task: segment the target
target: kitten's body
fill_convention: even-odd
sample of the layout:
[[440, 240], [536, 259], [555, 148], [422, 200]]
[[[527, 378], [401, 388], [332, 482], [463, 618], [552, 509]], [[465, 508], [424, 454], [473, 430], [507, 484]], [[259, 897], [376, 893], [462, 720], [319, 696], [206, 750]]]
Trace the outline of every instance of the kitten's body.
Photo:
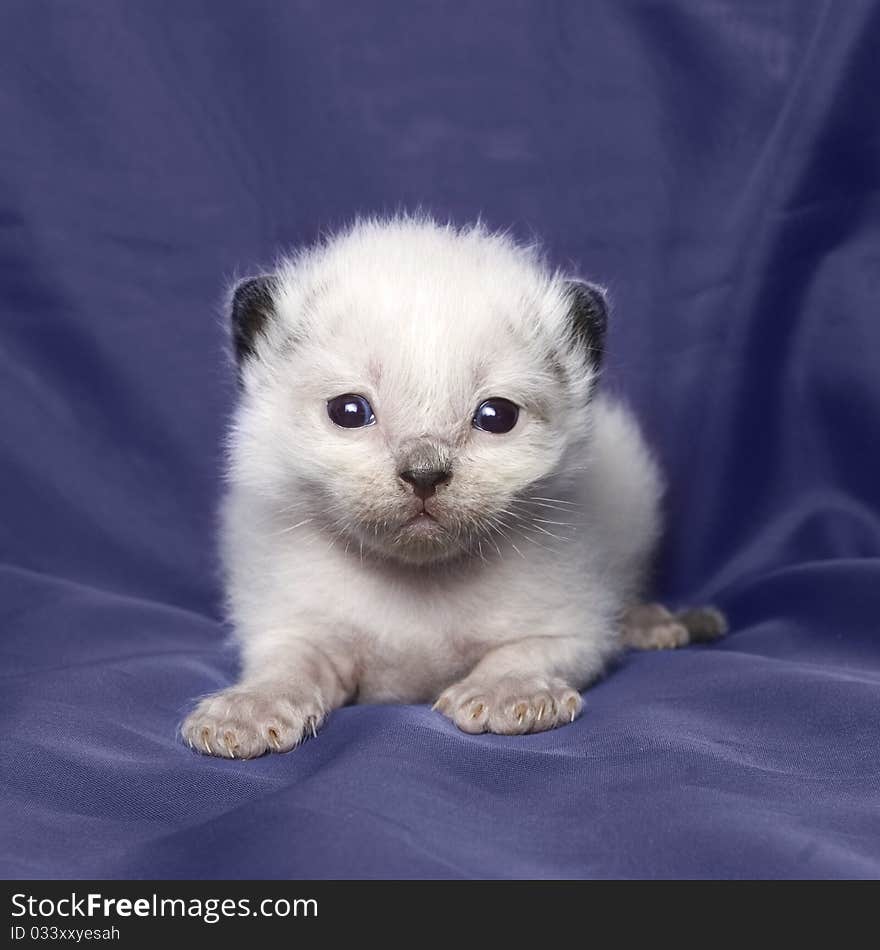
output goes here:
[[[524, 636], [540, 639], [576, 633], [583, 664], [571, 685], [583, 687], [618, 648], [618, 617], [639, 595], [644, 568], [658, 530], [658, 478], [631, 418], [619, 407], [596, 401], [593, 448], [604, 464], [583, 474], [582, 483], [564, 494], [545, 484], [541, 496], [583, 500], [581, 504], [535, 505], [543, 532], [532, 528], [530, 541], [511, 530], [512, 547], [500, 536], [483, 543], [483, 555], [434, 566], [400, 564], [361, 552], [359, 543], [341, 538], [331, 545], [305, 525], [288, 532], [274, 510], [251, 493], [234, 487], [227, 501], [225, 547], [233, 621], [240, 632], [255, 631], [258, 635], [241, 637], [245, 669], [258, 668], [266, 649], [283, 649], [296, 617], [303, 617], [303, 635], [320, 640], [338, 638], [357, 667], [357, 698], [362, 701], [434, 702], [442, 690], [463, 676], [492, 648]], [[302, 519], [292, 513], [289, 524]]]
[[[346, 702], [433, 702], [465, 731], [527, 732], [571, 721], [582, 708], [579, 693], [624, 645], [624, 611], [638, 603], [660, 525], [661, 479], [630, 413], [596, 394], [605, 310], [595, 289], [549, 271], [534, 252], [478, 228], [458, 232], [420, 219], [362, 223], [327, 244], [284, 264], [278, 274], [238, 290], [234, 315], [244, 391], [231, 439], [230, 487], [224, 510], [223, 550], [231, 615], [241, 644], [243, 667], [240, 684], [203, 701], [182, 727], [192, 746], [215, 754], [246, 756], [290, 748], [315, 731], [329, 710]], [[632, 626], [630, 640], [642, 646], [683, 644], [688, 631], [662, 610]], [[328, 401], [342, 392], [365, 396], [376, 419], [372, 425], [342, 430], [327, 418]], [[474, 408], [496, 396], [520, 406], [515, 427], [504, 434], [474, 428]], [[443, 477], [419, 494], [407, 473], [439, 470]]]

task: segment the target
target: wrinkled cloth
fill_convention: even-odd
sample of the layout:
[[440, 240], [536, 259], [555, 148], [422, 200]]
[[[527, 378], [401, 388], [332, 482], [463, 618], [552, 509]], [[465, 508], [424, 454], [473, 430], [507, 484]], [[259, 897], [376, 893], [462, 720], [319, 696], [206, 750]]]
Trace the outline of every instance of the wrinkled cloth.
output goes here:
[[[472, 0], [412, 6], [178, 0], [95, 5], [13, 0], [0, 8], [0, 716], [0, 873], [7, 877], [880, 877], [880, 125], [880, 3], [801, 0], [559, 3]], [[732, 630], [720, 644], [629, 656], [585, 697], [585, 712], [571, 727], [527, 737], [466, 736], [427, 706], [354, 706], [334, 713], [320, 735], [292, 753], [243, 763], [194, 755], [175, 735], [192, 698], [233, 682], [237, 658], [228, 644], [214, 544], [224, 431], [235, 396], [235, 373], [226, 355], [224, 296], [232, 279], [270, 267], [277, 254], [361, 214], [419, 207], [460, 222], [480, 217], [527, 240], [541, 235], [553, 263], [607, 286], [613, 306], [604, 384], [632, 404], [667, 473], [669, 526], [655, 574], [655, 595], [671, 605], [715, 602], [729, 614]]]

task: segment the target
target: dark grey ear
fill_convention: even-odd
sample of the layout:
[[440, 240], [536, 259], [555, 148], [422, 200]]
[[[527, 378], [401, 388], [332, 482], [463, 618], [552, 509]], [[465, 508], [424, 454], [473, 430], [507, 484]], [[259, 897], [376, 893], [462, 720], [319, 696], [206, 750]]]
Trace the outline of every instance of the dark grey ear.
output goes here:
[[597, 286], [583, 281], [573, 280], [568, 282], [570, 306], [570, 316], [575, 342], [585, 350], [596, 371], [601, 367], [603, 356], [608, 313], [606, 299], [603, 290]]
[[274, 315], [274, 296], [276, 288], [276, 280], [274, 276], [266, 275], [247, 279], [238, 284], [233, 292], [231, 317], [235, 355], [239, 365], [254, 353], [257, 338]]

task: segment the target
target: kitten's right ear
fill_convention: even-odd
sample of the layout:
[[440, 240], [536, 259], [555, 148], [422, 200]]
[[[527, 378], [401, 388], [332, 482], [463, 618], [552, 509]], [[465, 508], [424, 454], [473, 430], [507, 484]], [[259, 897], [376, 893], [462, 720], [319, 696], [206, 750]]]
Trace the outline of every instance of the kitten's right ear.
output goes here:
[[254, 354], [258, 336], [264, 332], [270, 320], [275, 316], [274, 301], [277, 284], [276, 277], [268, 275], [246, 279], [238, 284], [233, 291], [231, 315], [234, 351], [239, 367], [248, 358]]

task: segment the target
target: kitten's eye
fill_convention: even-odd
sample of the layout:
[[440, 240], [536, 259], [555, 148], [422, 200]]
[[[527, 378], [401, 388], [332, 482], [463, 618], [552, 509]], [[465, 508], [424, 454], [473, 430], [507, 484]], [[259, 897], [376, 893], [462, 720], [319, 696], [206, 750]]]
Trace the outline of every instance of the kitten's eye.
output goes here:
[[511, 431], [517, 423], [519, 408], [515, 403], [503, 398], [491, 398], [481, 403], [476, 410], [472, 421], [473, 427], [495, 434], [501, 434]]
[[344, 394], [327, 400], [327, 409], [329, 417], [333, 423], [340, 427], [347, 428], [359, 428], [371, 425], [375, 422], [375, 417], [369, 402], [362, 396], [354, 394]]

